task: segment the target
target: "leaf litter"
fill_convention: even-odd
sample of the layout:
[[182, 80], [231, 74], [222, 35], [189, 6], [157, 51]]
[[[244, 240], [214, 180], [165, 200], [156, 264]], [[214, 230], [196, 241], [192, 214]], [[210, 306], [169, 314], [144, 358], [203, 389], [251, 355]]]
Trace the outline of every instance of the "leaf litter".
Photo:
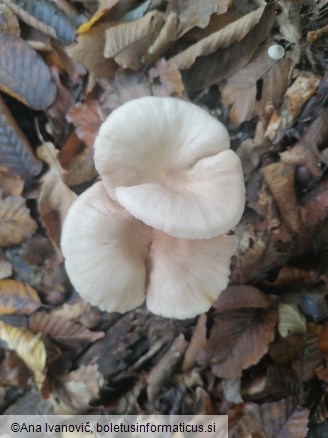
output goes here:
[[[305, 437], [327, 419], [327, 366], [327, 227], [328, 195], [326, 32], [324, 20], [327, 16], [325, 3], [312, 0], [268, 2], [254, 0], [128, 1], [41, 1], [38, 9], [26, 1], [6, 0], [1, 7], [0, 72], [0, 335], [1, 343], [0, 412], [34, 414], [37, 404], [35, 392], [54, 413], [157, 413], [229, 414], [230, 437]], [[93, 158], [93, 144], [102, 120], [116, 108], [134, 98], [151, 95], [176, 97], [197, 103], [225, 123], [229, 131], [233, 149], [239, 153], [245, 172], [247, 202], [244, 215], [235, 232], [237, 240], [229, 285], [210, 311], [195, 320], [177, 321], [150, 315], [143, 306], [124, 315], [104, 313], [86, 303], [73, 290], [66, 275], [60, 250], [60, 238], [63, 221], [73, 200], [97, 179]], [[267, 49], [274, 44], [281, 45], [286, 55], [281, 60], [271, 60]], [[18, 389], [10, 407], [6, 395], [12, 386]]]

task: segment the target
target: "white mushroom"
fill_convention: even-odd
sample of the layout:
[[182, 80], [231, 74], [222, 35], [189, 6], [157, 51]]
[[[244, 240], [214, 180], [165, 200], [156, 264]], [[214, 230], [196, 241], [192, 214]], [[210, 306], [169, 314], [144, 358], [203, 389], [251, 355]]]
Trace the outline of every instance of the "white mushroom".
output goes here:
[[72, 284], [86, 301], [106, 311], [126, 312], [141, 304], [146, 298], [147, 306], [152, 312], [166, 317], [189, 318], [208, 310], [223, 289], [227, 286], [230, 272], [230, 259], [232, 254], [233, 236], [221, 236], [213, 239], [201, 240], [176, 239], [160, 231], [155, 230], [136, 219], [109, 197], [102, 182], [98, 182], [80, 196], [73, 204], [65, 221], [62, 234], [62, 250], [65, 257], [65, 265]]
[[174, 237], [192, 239], [205, 239], [214, 237], [226, 232], [238, 223], [244, 208], [244, 184], [240, 161], [237, 155], [229, 149], [229, 137], [226, 128], [212, 116], [194, 104], [171, 98], [147, 97], [130, 101], [114, 111], [103, 124], [95, 142], [95, 163], [110, 196], [137, 218], [145, 223]]

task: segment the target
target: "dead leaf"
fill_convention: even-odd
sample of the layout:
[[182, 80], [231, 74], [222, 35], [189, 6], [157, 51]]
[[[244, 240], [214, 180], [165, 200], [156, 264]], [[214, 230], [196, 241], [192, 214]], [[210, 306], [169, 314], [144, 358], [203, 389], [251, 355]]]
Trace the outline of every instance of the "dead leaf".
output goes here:
[[252, 286], [245, 285], [239, 286], [231, 286], [227, 288], [222, 292], [217, 300], [213, 305], [217, 312], [223, 312], [231, 310], [235, 310], [243, 308], [260, 308], [267, 309], [271, 306], [271, 301], [269, 297], [263, 293], [258, 289]]
[[171, 58], [181, 70], [188, 70], [183, 74], [190, 90], [200, 90], [208, 86], [219, 82], [239, 70], [247, 64], [253, 56], [259, 46], [266, 38], [274, 21], [274, 5], [268, 5], [246, 15], [207, 37]]
[[266, 105], [270, 102], [274, 102], [285, 93], [288, 84], [288, 80], [291, 64], [290, 59], [286, 58], [276, 61], [272, 60], [268, 55], [267, 50], [270, 43], [261, 46], [252, 59], [245, 67], [229, 77], [225, 85], [221, 88], [223, 105], [231, 106], [229, 115], [234, 124], [238, 126], [245, 121], [252, 119], [256, 115], [263, 115]]
[[290, 335], [299, 333], [300, 334], [306, 334], [306, 322], [305, 318], [295, 306], [287, 304], [280, 304], [278, 312], [279, 312], [278, 333], [283, 337]]
[[183, 372], [187, 372], [187, 371], [191, 370], [195, 363], [199, 350], [205, 348], [207, 340], [206, 338], [207, 330], [206, 326], [207, 318], [205, 314], [199, 316], [196, 326], [193, 331], [191, 339], [185, 353], [183, 360], [182, 367], [181, 367]]
[[0, 373], [0, 384], [7, 386], [17, 386], [21, 388], [28, 388], [28, 379], [32, 376], [30, 371], [22, 360], [15, 351], [5, 351], [5, 359], [1, 362]]
[[2, 172], [1, 167], [1, 162], [2, 160], [0, 158], [0, 190], [2, 193], [3, 197], [10, 196], [18, 196], [22, 194], [24, 186], [24, 182], [18, 175], [14, 175], [9, 172], [4, 170]]
[[282, 339], [277, 340], [269, 345], [269, 352], [272, 359], [274, 363], [280, 366], [284, 366], [290, 363], [297, 358], [301, 350], [304, 346], [304, 336], [301, 334], [291, 334]]
[[[77, 32], [80, 35], [88, 32], [102, 19], [103, 19], [120, 0], [103, 0], [101, 3], [100, 7], [98, 9], [91, 18], [80, 26]], [[84, 1], [88, 1], [90, 0], [86, 0]]]
[[125, 68], [129, 68], [133, 70], [139, 70], [142, 66], [141, 58], [155, 39], [159, 32], [163, 24], [163, 13], [156, 11], [149, 11], [146, 15], [139, 19], [131, 22], [118, 24], [114, 26], [110, 27], [106, 30], [106, 41], [104, 51], [105, 58], [114, 58], [115, 62]]
[[67, 172], [66, 178], [66, 182], [69, 187], [75, 186], [80, 184], [88, 182], [97, 178], [98, 174], [95, 168], [94, 159], [94, 154], [92, 149], [85, 147], [82, 152], [75, 156], [70, 163], [65, 169]]
[[322, 362], [322, 356], [319, 348], [318, 339], [317, 335], [311, 333], [307, 333], [304, 338], [304, 345], [300, 352], [299, 357], [292, 363], [292, 368], [297, 374], [299, 381], [303, 382], [307, 382], [315, 377], [315, 371]]
[[168, 16], [165, 21], [157, 36], [153, 42], [149, 47], [142, 57], [142, 63], [146, 65], [150, 65], [170, 47], [177, 39], [178, 19], [175, 13], [171, 12]]
[[75, 28], [67, 15], [53, 2], [48, 2], [45, 0], [39, 0], [38, 3], [26, 1], [21, 2], [17, 4], [12, 0], [4, 0], [5, 2], [19, 18], [27, 24], [54, 38], [55, 38], [65, 44], [71, 43], [75, 38]]
[[99, 389], [103, 386], [104, 380], [96, 365], [90, 365], [88, 366], [81, 366], [76, 371], [72, 371], [68, 374], [63, 376], [58, 386], [53, 388], [51, 391], [51, 397], [50, 399], [54, 407], [54, 411], [56, 415], [85, 413], [86, 410], [90, 408], [89, 402], [99, 396]]
[[112, 59], [105, 59], [103, 55], [105, 44], [105, 32], [108, 27], [108, 23], [101, 23], [84, 33], [78, 36], [76, 43], [67, 48], [67, 52], [73, 59], [81, 64], [94, 74], [97, 79], [112, 79], [114, 76], [118, 66]]
[[79, 353], [90, 344], [103, 337], [105, 332], [93, 332], [79, 324], [54, 314], [48, 314], [44, 312], [36, 312], [29, 317], [29, 329], [34, 333], [42, 333], [42, 335], [46, 335], [64, 347]]
[[151, 82], [154, 82], [155, 77], [159, 77], [162, 85], [166, 89], [164, 94], [171, 95], [176, 95], [182, 97], [184, 93], [184, 86], [181, 75], [177, 67], [173, 61], [166, 61], [163, 57], [156, 63], [155, 67], [151, 68], [148, 75]]
[[30, 286], [21, 282], [14, 280], [0, 280], [0, 314], [4, 315], [13, 314], [29, 314], [33, 312], [41, 306], [41, 302], [39, 297], [36, 291]]
[[103, 101], [102, 108], [106, 114], [110, 112], [124, 103], [136, 98], [148, 96], [152, 95], [152, 88], [146, 76], [142, 73], [135, 73], [128, 71], [118, 71], [115, 76], [115, 78], [110, 85], [103, 97]]
[[291, 397], [278, 402], [266, 403], [260, 405], [249, 403], [245, 405], [243, 414], [237, 424], [229, 432], [229, 437], [234, 438], [249, 438], [250, 436], [258, 438], [281, 438], [285, 437], [304, 438], [307, 434], [308, 429], [307, 427], [309, 414], [308, 410], [297, 406], [297, 402]]
[[46, 356], [46, 350], [44, 345], [38, 336], [33, 335], [30, 331], [8, 325], [2, 321], [0, 321], [0, 339], [6, 343], [8, 349], [16, 351], [17, 355], [22, 359], [34, 375], [35, 381], [39, 389], [41, 388], [45, 378]]
[[85, 103], [77, 103], [70, 111], [67, 116], [67, 120], [75, 125], [76, 129], [76, 133], [79, 138], [84, 141], [86, 145], [90, 148], [92, 148], [94, 143], [95, 138], [99, 130], [99, 128], [104, 119], [101, 109], [97, 100], [89, 100]]
[[319, 336], [319, 340], [318, 341], [320, 350], [325, 359], [328, 360], [328, 323], [325, 323], [323, 327]]
[[305, 73], [299, 75], [288, 89], [286, 92], [283, 104], [280, 113], [280, 122], [276, 135], [272, 140], [275, 144], [279, 143], [286, 133], [289, 128], [292, 127], [300, 113], [306, 101], [314, 94], [318, 87], [320, 82], [319, 78], [313, 74], [305, 72]]
[[0, 280], [2, 280], [11, 277], [13, 272], [12, 266], [10, 262], [2, 255], [2, 252], [0, 252]]
[[51, 314], [57, 317], [62, 318], [66, 320], [71, 320], [77, 322], [90, 329], [98, 325], [101, 318], [101, 314], [100, 310], [96, 307], [94, 307], [84, 301], [76, 294], [74, 301], [69, 303], [65, 303], [60, 307], [58, 307], [51, 312]]
[[3, 32], [11, 34], [18, 37], [20, 36], [20, 29], [17, 17], [16, 16], [11, 10], [9, 7], [4, 4], [3, 4], [1, 5], [0, 6], [0, 31]]
[[252, 309], [247, 309], [227, 311], [217, 314], [215, 318], [206, 349], [200, 355], [200, 363], [209, 362], [215, 375], [223, 378], [240, 377], [243, 370], [257, 363], [267, 351], [269, 342], [273, 341], [275, 328], [277, 320], [277, 315], [274, 309]]
[[57, 93], [56, 86], [52, 78], [48, 67], [41, 58], [30, 46], [30, 45], [21, 39], [5, 33], [0, 33], [0, 89], [27, 105], [36, 110], [46, 110], [54, 101]]
[[[34, 156], [30, 145], [26, 137], [21, 130], [2, 98], [0, 96], [0, 170], [6, 174], [10, 172], [10, 177], [13, 178], [12, 174], [19, 176], [29, 182], [32, 177], [40, 173], [43, 164], [38, 160]], [[1, 66], [0, 68], [0, 76], [1, 74]]]
[[179, 37], [194, 27], [204, 28], [208, 25], [212, 14], [222, 14], [226, 12], [232, 3], [232, 0], [225, 0], [218, 2], [214, 0], [170, 0], [168, 3], [168, 7], [167, 11], [169, 12], [173, 11], [179, 18]]
[[262, 168], [262, 173], [276, 202], [282, 217], [285, 223], [291, 231], [298, 233], [302, 231], [303, 227], [300, 207], [296, 197], [294, 179], [294, 168], [280, 162], [271, 164]]
[[25, 199], [19, 196], [9, 196], [4, 199], [0, 199], [0, 247], [6, 247], [22, 243], [24, 240], [33, 235], [37, 228], [37, 225], [34, 220], [30, 217], [30, 213], [25, 203]]
[[63, 222], [70, 206], [76, 198], [76, 194], [69, 189], [67, 185], [63, 182], [62, 177], [65, 172], [61, 167], [57, 158], [58, 152], [51, 143], [47, 143], [38, 148], [38, 157], [46, 161], [49, 166], [48, 173], [44, 174], [41, 180], [41, 190], [38, 202], [38, 208], [50, 238], [59, 249], [60, 241], [60, 235]]
[[150, 402], [154, 402], [160, 392], [163, 385], [171, 376], [177, 367], [183, 356], [187, 346], [187, 342], [183, 334], [180, 334], [173, 342], [168, 350], [161, 358], [150, 372], [147, 379], [148, 384], [147, 391], [147, 395]]

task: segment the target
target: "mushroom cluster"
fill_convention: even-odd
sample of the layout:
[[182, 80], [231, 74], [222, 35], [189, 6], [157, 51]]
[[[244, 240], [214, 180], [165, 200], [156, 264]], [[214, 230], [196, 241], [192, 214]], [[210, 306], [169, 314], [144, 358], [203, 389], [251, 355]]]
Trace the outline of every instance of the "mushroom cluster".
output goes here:
[[244, 208], [245, 189], [240, 161], [237, 155], [231, 150], [228, 133], [223, 125], [204, 110], [191, 103], [173, 98], [147, 97], [130, 101], [112, 112], [102, 125], [95, 142], [95, 165], [102, 179], [78, 197], [68, 212], [62, 232], [62, 247], [67, 272], [73, 285], [85, 300], [103, 310], [123, 312], [133, 309], [145, 301], [150, 311], [163, 316], [182, 319], [191, 317], [208, 310], [228, 283], [234, 238], [226, 233], [238, 223]]

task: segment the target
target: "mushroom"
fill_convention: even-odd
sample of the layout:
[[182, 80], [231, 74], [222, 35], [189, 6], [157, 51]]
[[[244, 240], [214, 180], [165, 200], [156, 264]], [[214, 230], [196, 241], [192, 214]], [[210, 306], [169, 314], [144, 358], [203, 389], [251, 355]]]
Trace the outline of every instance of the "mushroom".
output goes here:
[[229, 149], [229, 137], [225, 127], [202, 109], [190, 103], [171, 98], [147, 97], [128, 102], [113, 112], [103, 124], [95, 143], [95, 162], [102, 179], [84, 192], [72, 205], [64, 223], [62, 235], [62, 247], [67, 271], [73, 285], [86, 301], [104, 310], [123, 312], [133, 309], [145, 301], [151, 312], [167, 317], [190, 318], [208, 310], [228, 283], [234, 236], [224, 234], [237, 224], [243, 211], [245, 191], [240, 161], [237, 155]]
[[110, 196], [134, 216], [148, 225], [177, 238], [206, 239], [225, 233], [238, 223], [244, 208], [244, 183], [240, 161], [237, 155], [229, 149], [230, 144], [227, 130], [222, 124], [204, 110], [193, 104], [172, 98], [146, 97], [132, 100], [113, 111], [101, 127], [95, 142], [95, 163]]
[[62, 234], [62, 250], [65, 257], [65, 266], [72, 283], [76, 289], [86, 301], [106, 311], [124, 312], [139, 306], [145, 300], [150, 311], [163, 316], [181, 319], [193, 317], [198, 314], [207, 311], [223, 289], [227, 286], [230, 272], [230, 262], [234, 237], [226, 235], [211, 239], [204, 240], [176, 239], [161, 231], [155, 230], [138, 220], [108, 196], [103, 183], [99, 181], [77, 198], [70, 209], [65, 221]]

